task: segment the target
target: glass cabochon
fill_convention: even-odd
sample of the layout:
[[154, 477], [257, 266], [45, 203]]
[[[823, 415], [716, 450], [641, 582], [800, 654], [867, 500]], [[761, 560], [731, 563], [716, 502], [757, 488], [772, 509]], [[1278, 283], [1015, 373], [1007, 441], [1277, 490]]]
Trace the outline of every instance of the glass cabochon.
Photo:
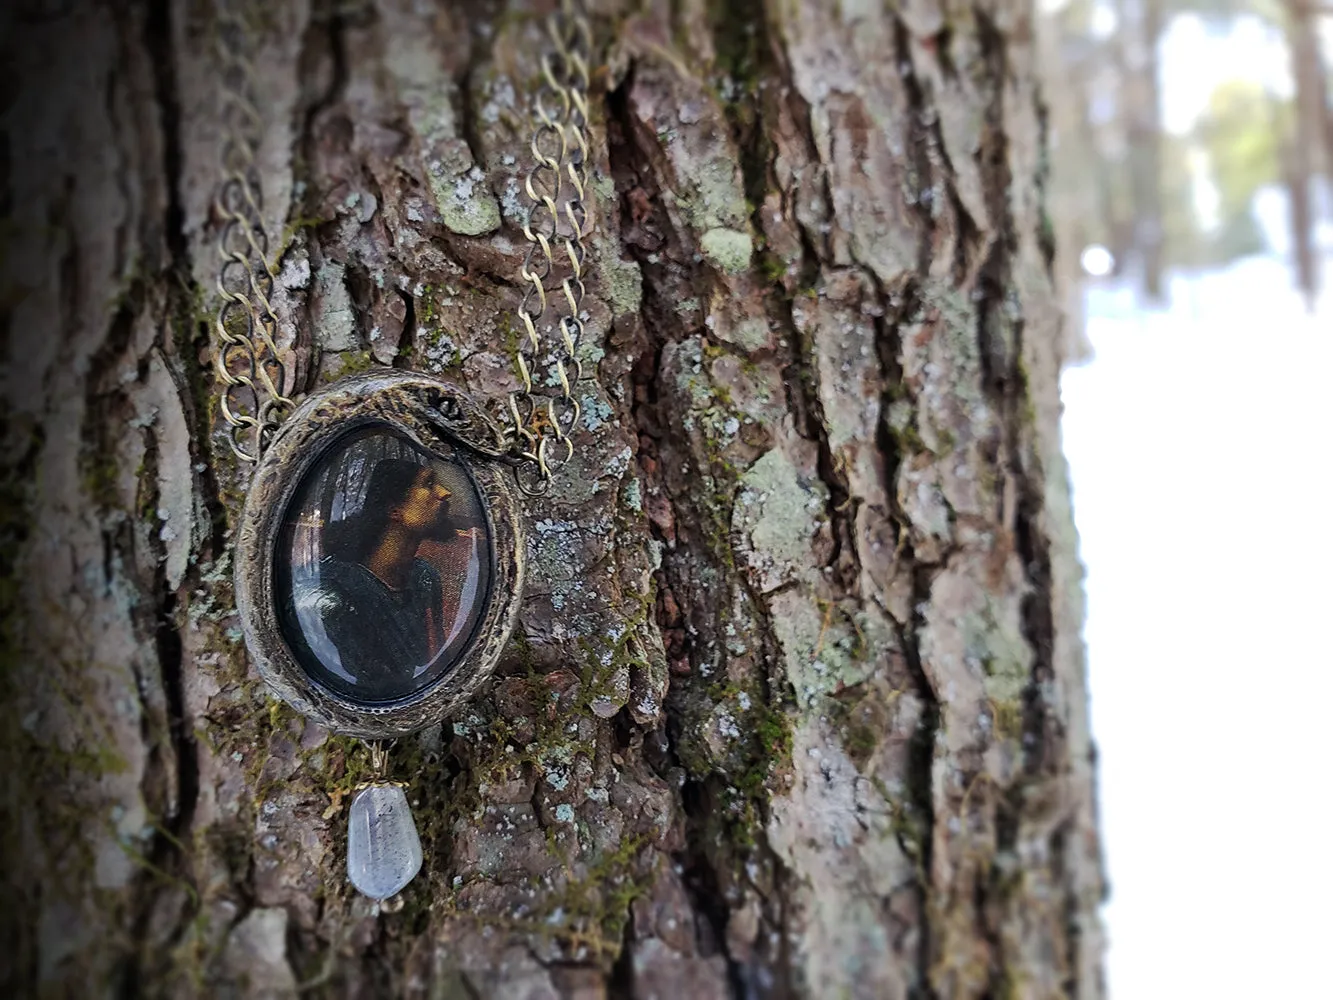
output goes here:
[[467, 649], [490, 598], [491, 544], [481, 498], [468, 472], [451, 451], [432, 455], [386, 425], [377, 425], [353, 431], [337, 440], [303, 477], [284, 515], [274, 561], [274, 592], [280, 630], [298, 664], [314, 681], [345, 700], [367, 705], [391, 703], [419, 693], [445, 675]]

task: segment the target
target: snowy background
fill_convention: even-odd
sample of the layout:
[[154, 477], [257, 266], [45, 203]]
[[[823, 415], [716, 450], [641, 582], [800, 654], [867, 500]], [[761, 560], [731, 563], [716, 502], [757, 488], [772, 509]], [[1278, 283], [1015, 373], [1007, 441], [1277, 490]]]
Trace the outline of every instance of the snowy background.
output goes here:
[[1106, 911], [1110, 995], [1117, 1000], [1165, 998], [1329, 998], [1333, 993], [1325, 956], [1333, 946], [1333, 806], [1329, 806], [1333, 709], [1333, 300], [1327, 293], [1312, 316], [1292, 293], [1290, 268], [1276, 257], [1243, 260], [1225, 271], [1173, 279], [1170, 309], [1141, 312], [1130, 293], [1097, 286], [1088, 292], [1088, 332], [1096, 357], [1063, 376], [1064, 426], [1088, 601], [1086, 626], [1105, 848], [1112, 894]]
[[[1168, 307], [1146, 308], [1136, 299], [1133, 280], [1092, 280], [1086, 292], [1087, 333], [1095, 355], [1062, 377], [1064, 443], [1070, 466], [1088, 604], [1086, 625], [1094, 737], [1098, 743], [1100, 803], [1111, 895], [1104, 912], [1109, 940], [1108, 977], [1112, 1000], [1296, 1000], [1333, 998], [1333, 978], [1325, 958], [1333, 949], [1333, 531], [1333, 229], [1326, 220], [1315, 230], [1323, 261], [1322, 296], [1310, 313], [1294, 289], [1285, 195], [1269, 187], [1251, 205], [1270, 253], [1237, 261], [1223, 270], [1170, 276]], [[1248, 74], [1274, 92], [1291, 92], [1289, 69], [1281, 39], [1245, 17], [1224, 33], [1188, 16], [1172, 19], [1160, 46], [1163, 124], [1180, 133], [1191, 127], [1219, 80]], [[1207, 216], [1210, 192], [1196, 190], [1196, 210]]]

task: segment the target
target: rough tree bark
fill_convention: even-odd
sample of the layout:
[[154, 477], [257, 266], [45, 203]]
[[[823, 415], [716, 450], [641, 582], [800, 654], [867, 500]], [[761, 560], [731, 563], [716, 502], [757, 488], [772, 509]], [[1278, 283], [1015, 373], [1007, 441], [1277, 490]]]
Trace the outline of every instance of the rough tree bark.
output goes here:
[[[578, 456], [530, 522], [530, 583], [521, 632], [487, 695], [460, 716], [393, 748], [394, 773], [409, 779], [428, 862], [399, 905], [378, 908], [349, 890], [342, 867], [348, 792], [367, 773], [364, 748], [316, 729], [267, 697], [247, 661], [231, 608], [229, 537], [246, 484], [218, 432], [206, 359], [213, 276], [219, 106], [211, 6], [202, 0], [6, 4], [5, 259], [4, 750], [7, 995], [467, 997], [1099, 997], [1101, 893], [1073, 531], [1057, 430], [1060, 326], [1044, 202], [1045, 118], [1033, 67], [1034, 14], [1025, 0], [940, 3], [661, 2], [594, 6], [607, 54], [593, 93], [596, 215], [587, 381]], [[379, 363], [443, 373], [490, 399], [507, 389], [522, 240], [516, 228], [543, 3], [316, 2], [256, 5], [265, 44], [255, 63], [269, 125], [260, 158], [268, 225], [283, 246], [278, 302], [299, 388]]]

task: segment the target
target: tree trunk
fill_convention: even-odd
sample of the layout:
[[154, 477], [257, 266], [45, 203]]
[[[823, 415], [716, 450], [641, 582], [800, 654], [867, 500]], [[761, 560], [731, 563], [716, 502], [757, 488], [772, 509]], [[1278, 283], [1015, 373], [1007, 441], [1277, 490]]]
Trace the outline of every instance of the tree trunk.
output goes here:
[[1321, 13], [1327, 17], [1333, 10], [1320, 8], [1313, 0], [1287, 0], [1283, 24], [1290, 54], [1296, 86], [1297, 120], [1310, 146], [1313, 169], [1333, 181], [1333, 108], [1330, 104], [1327, 72], [1320, 46]]
[[1161, 0], [1125, 0], [1119, 8], [1127, 24], [1122, 31], [1126, 125], [1133, 220], [1132, 243], [1141, 271], [1141, 287], [1145, 299], [1152, 304], [1164, 301], [1163, 279], [1165, 230], [1162, 203], [1162, 121], [1158, 49], [1163, 28]]
[[1320, 274], [1315, 232], [1318, 216], [1313, 186], [1321, 172], [1333, 179], [1333, 161], [1321, 164], [1325, 153], [1333, 154], [1328, 144], [1326, 83], [1322, 66], [1315, 20], [1310, 6], [1298, 0], [1289, 0], [1284, 21], [1296, 88], [1296, 112], [1293, 133], [1283, 145], [1283, 166], [1289, 197], [1294, 269], [1297, 288], [1301, 291], [1308, 310], [1314, 311], [1319, 292]]
[[[530, 576], [521, 629], [487, 694], [458, 716], [392, 748], [392, 770], [409, 788], [428, 861], [397, 903], [377, 907], [347, 886], [344, 861], [347, 797], [367, 771], [363, 745], [327, 734], [268, 697], [246, 657], [232, 605], [229, 543], [247, 484], [218, 427], [207, 345], [216, 269], [219, 102], [213, 9], [205, 0], [7, 4], [0, 28], [8, 43], [5, 284], [4, 711], [7, 995], [547, 997], [1100, 997], [1100, 871], [1080, 629], [1082, 595], [1057, 425], [1060, 324], [1044, 203], [1045, 118], [1034, 73], [1033, 11], [1019, 0], [966, 9], [853, 3], [599, 4], [593, 13], [606, 54], [592, 93], [595, 170], [588, 369], [577, 456], [528, 518]], [[298, 390], [378, 363], [442, 373], [493, 402], [507, 389], [523, 240], [517, 227], [545, 4], [318, 3], [258, 4], [264, 215], [282, 263], [276, 302]]]

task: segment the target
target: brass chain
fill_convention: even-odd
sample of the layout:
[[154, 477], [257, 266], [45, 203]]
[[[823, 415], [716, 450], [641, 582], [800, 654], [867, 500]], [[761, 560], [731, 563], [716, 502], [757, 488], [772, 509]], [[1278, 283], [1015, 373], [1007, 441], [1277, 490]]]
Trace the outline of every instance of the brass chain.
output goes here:
[[223, 133], [220, 154], [222, 179], [213, 208], [224, 223], [218, 248], [221, 264], [215, 288], [222, 300], [215, 315], [214, 370], [223, 387], [219, 404], [232, 450], [241, 460], [256, 463], [284, 416], [295, 406], [293, 400], [283, 393], [287, 372], [275, 342], [278, 324], [272, 301], [276, 265], [268, 259], [268, 243], [262, 216], [262, 198], [255, 160], [264, 127], [254, 96], [253, 73], [249, 60], [251, 33], [243, 15], [227, 0], [218, 3], [216, 46], [222, 70]]
[[[526, 287], [518, 312], [524, 330], [512, 359], [522, 385], [508, 399], [510, 451], [531, 470], [520, 474], [520, 485], [529, 496], [545, 494], [554, 471], [574, 456], [573, 434], [582, 413], [573, 388], [584, 376], [578, 352], [585, 325], [581, 315], [586, 286], [589, 155], [588, 94], [590, 78], [591, 26], [577, 0], [564, 0], [546, 22], [551, 47], [542, 57], [542, 85], [536, 97], [537, 123], [529, 140], [533, 163], [523, 184], [530, 203], [522, 227], [529, 244], [520, 273]], [[234, 453], [244, 461], [256, 462], [294, 401], [283, 393], [287, 372], [276, 345], [278, 321], [271, 301], [277, 264], [269, 258], [255, 158], [262, 134], [262, 118], [254, 98], [249, 26], [230, 0], [219, 0], [217, 48], [222, 68], [223, 132], [220, 186], [214, 209], [223, 221], [217, 291], [222, 300], [215, 317], [214, 369], [223, 389], [220, 405]], [[544, 360], [541, 326], [553, 294], [556, 332]], [[558, 266], [567, 267], [556, 292], [545, 287]], [[543, 392], [533, 381], [538, 370], [545, 368], [550, 391]]]
[[[584, 377], [577, 351], [584, 331], [582, 309], [587, 251], [583, 241], [589, 218], [587, 191], [589, 165], [588, 116], [589, 60], [592, 47], [590, 23], [576, 0], [564, 0], [546, 23], [551, 45], [542, 60], [542, 85], [536, 97], [537, 121], [529, 142], [533, 161], [523, 186], [530, 202], [522, 229], [529, 244], [520, 274], [527, 286], [518, 313], [524, 329], [512, 359], [522, 386], [510, 394], [508, 435], [514, 455], [532, 464], [535, 482], [520, 472], [520, 485], [529, 495], [545, 494], [555, 469], [569, 461], [575, 452], [572, 436], [582, 412], [573, 387]], [[560, 279], [558, 299], [553, 306], [558, 337], [553, 338], [546, 367], [555, 392], [537, 392], [533, 375], [542, 362], [543, 339], [539, 328], [548, 308], [547, 281], [556, 269], [558, 255], [568, 260], [568, 272]]]

